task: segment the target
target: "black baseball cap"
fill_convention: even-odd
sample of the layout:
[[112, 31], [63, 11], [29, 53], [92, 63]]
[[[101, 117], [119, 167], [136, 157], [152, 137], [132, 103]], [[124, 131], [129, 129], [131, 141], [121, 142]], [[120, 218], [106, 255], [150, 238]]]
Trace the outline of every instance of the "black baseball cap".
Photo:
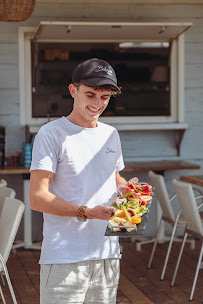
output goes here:
[[104, 60], [96, 58], [92, 58], [85, 61], [79, 64], [75, 69], [72, 76], [72, 83], [78, 82], [82, 82], [85, 85], [89, 87], [95, 87], [99, 86], [108, 85], [114, 86], [117, 90], [119, 92], [121, 92], [120, 88], [117, 85], [117, 78], [114, 70], [110, 64]]

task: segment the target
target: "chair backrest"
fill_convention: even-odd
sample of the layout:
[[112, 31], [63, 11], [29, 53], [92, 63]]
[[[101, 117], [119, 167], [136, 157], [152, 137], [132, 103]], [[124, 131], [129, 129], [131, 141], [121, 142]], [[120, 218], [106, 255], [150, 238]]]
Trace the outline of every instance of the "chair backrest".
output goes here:
[[7, 184], [6, 180], [2, 179], [0, 181], [0, 186], [4, 186], [3, 187], [7, 186]]
[[175, 217], [168, 193], [164, 179], [162, 175], [154, 173], [155, 172], [149, 171], [149, 176], [154, 187], [155, 192], [156, 196], [157, 197], [163, 213], [163, 216], [173, 222], [175, 221]]
[[[7, 261], [11, 250], [22, 218], [25, 207], [24, 203], [14, 198], [6, 198], [3, 207], [2, 212], [0, 218], [0, 253], [3, 257], [5, 264]], [[1, 265], [0, 268], [1, 270]]]
[[7, 197], [9, 197], [14, 198], [16, 194], [16, 192], [12, 189], [8, 187], [0, 187], [0, 215], [1, 213], [6, 196]]
[[199, 236], [203, 236], [203, 226], [201, 220], [201, 219], [198, 208], [197, 209], [197, 204], [193, 190], [192, 185], [188, 183], [180, 182], [174, 179], [172, 182], [174, 186], [182, 211], [183, 215], [188, 227], [193, 233], [198, 235]]

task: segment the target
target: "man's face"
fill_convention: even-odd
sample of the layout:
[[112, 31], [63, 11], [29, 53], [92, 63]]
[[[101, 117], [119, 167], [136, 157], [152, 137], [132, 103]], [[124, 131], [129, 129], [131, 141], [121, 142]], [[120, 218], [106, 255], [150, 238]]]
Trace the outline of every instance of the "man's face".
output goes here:
[[88, 87], [84, 85], [79, 85], [81, 86], [77, 89], [74, 85], [70, 85], [69, 89], [70, 89], [71, 94], [74, 99], [74, 110], [73, 110], [75, 114], [80, 116], [83, 120], [90, 121], [90, 122], [97, 121], [98, 117], [100, 116], [107, 106], [109, 102], [112, 93], [111, 91], [103, 90], [96, 90], [93, 88]]

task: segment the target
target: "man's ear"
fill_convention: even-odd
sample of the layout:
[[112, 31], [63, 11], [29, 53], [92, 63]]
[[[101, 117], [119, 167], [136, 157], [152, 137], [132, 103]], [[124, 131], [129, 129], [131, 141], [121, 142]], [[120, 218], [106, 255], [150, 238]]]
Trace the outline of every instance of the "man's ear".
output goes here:
[[72, 84], [70, 84], [69, 87], [69, 91], [73, 99], [76, 97], [76, 91], [77, 91], [76, 87]]

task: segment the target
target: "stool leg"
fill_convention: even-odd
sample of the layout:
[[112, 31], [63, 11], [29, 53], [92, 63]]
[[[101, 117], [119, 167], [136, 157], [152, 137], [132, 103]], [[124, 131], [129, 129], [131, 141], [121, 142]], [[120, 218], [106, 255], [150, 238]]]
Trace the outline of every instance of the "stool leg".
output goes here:
[[174, 238], [176, 230], [177, 224], [176, 222], [175, 225], [174, 225], [170, 240], [166, 256], [165, 260], [164, 265], [161, 276], [161, 280], [165, 279], [164, 278], [165, 273], [169, 257], [171, 250], [172, 245]]
[[161, 218], [158, 229], [154, 243], [150, 258], [148, 264], [148, 270], [151, 266], [151, 265], [154, 255], [157, 244], [161, 230], [164, 223], [164, 220], [162, 219]]
[[175, 281], [176, 277], [180, 262], [182, 255], [182, 254], [184, 247], [188, 234], [189, 233], [185, 232], [181, 247], [178, 258], [175, 269], [172, 280], [171, 285], [171, 287], [174, 286]]
[[0, 284], [0, 291], [1, 299], [3, 303], [3, 304], [7, 304], [6, 303], [3, 293], [1, 286]]
[[199, 272], [200, 267], [202, 259], [203, 251], [203, 242], [201, 248], [201, 249], [199, 257], [197, 266], [195, 275], [192, 288], [190, 297], [190, 301], [192, 301], [193, 297], [196, 284], [197, 279]]
[[3, 274], [2, 273], [0, 274], [1, 276], [2, 283], [4, 287], [6, 286]]

